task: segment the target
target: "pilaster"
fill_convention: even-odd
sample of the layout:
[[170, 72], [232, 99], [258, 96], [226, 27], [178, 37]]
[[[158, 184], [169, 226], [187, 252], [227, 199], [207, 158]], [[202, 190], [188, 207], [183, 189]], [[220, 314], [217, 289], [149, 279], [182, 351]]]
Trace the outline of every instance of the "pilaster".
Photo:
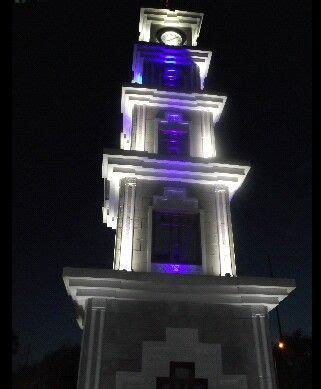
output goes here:
[[79, 370], [77, 389], [99, 389], [100, 385], [102, 353], [103, 347], [103, 340], [107, 300], [103, 299], [88, 299], [86, 305], [85, 323], [83, 333]]
[[139, 151], [145, 151], [145, 144], [146, 122], [146, 105], [136, 105], [133, 111], [133, 132], [132, 136], [131, 149]]
[[201, 128], [202, 150], [202, 157], [205, 158], [214, 158], [216, 153], [215, 152], [215, 148], [213, 132], [213, 122], [212, 115], [210, 112], [202, 111], [201, 114]]
[[121, 183], [124, 187], [123, 215], [121, 235], [121, 242], [120, 251], [119, 266], [118, 270], [123, 270], [132, 271], [132, 261], [133, 239], [134, 216], [135, 200], [136, 182], [136, 178], [124, 178]]
[[219, 244], [220, 270], [221, 276], [228, 274], [235, 276], [235, 264], [233, 267], [234, 259], [234, 254], [231, 221], [229, 217], [229, 200], [228, 189], [223, 186], [217, 186], [215, 189], [216, 207]]
[[270, 335], [269, 331], [268, 314], [267, 310], [262, 307], [260, 313], [254, 311], [252, 315], [253, 332], [254, 336], [256, 354], [258, 370], [258, 380], [260, 389], [276, 389], [275, 374], [274, 370], [273, 357], [271, 349]]

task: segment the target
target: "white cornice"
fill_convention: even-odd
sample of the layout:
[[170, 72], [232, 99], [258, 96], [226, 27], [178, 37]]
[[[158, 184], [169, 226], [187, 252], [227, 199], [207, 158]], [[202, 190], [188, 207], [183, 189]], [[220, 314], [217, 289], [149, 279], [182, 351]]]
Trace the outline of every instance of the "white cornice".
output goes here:
[[203, 93], [183, 93], [153, 89], [141, 87], [130, 87], [122, 87], [121, 111], [123, 115], [123, 133], [121, 139], [121, 148], [125, 150], [130, 149], [131, 134], [132, 128], [132, 110], [135, 105], [143, 105], [157, 107], [163, 107], [203, 111], [212, 113], [213, 120], [214, 124], [218, 121], [224, 107], [226, 100], [226, 96], [221, 96]]
[[192, 35], [192, 46], [196, 46], [200, 31], [203, 17], [203, 13], [184, 11], [164, 9], [148, 8], [141, 8], [140, 12], [139, 33], [139, 41], [150, 42], [150, 35], [151, 25], [154, 24], [160, 25], [164, 27], [176, 27], [174, 28], [190, 27]]
[[113, 154], [109, 153], [103, 155], [102, 177], [106, 179], [110, 182], [110, 189], [109, 198], [105, 200], [103, 211], [103, 221], [109, 227], [116, 228], [118, 210], [119, 190], [119, 183], [122, 178], [131, 177], [148, 181], [167, 181], [165, 182], [178, 181], [187, 183], [216, 186], [223, 186], [228, 188], [230, 198], [234, 195], [235, 191], [241, 186], [250, 168], [249, 166], [227, 164], [204, 160], [204, 162], [165, 160], [159, 158], [155, 158], [152, 154], [143, 156], [133, 155], [133, 153], [122, 151], [116, 151]]
[[84, 308], [86, 300], [90, 298], [120, 300], [167, 302], [185, 302], [215, 305], [258, 306], [263, 306], [270, 310], [277, 306], [289, 293], [295, 289], [295, 281], [291, 279], [284, 279], [253, 277], [224, 277], [204, 275], [186, 275], [155, 273], [131, 272], [103, 269], [68, 268], [64, 268], [63, 279], [68, 293], [77, 305]]

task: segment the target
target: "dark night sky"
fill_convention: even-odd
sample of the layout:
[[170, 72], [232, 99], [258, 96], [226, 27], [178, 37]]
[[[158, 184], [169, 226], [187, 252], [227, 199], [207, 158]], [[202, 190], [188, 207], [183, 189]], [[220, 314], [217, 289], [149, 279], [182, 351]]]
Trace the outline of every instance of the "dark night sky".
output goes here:
[[[32, 360], [65, 343], [80, 342], [81, 331], [77, 327], [71, 301], [65, 291], [61, 276], [63, 267], [112, 267], [114, 235], [102, 222], [101, 210], [103, 195], [101, 168], [103, 146], [119, 148], [121, 84], [131, 82], [131, 65], [133, 44], [138, 40], [139, 6], [161, 6], [161, 1], [124, 0], [92, 2], [60, 2], [47, 0], [34, 5], [15, 5], [13, 9], [12, 50], [13, 102], [12, 146], [13, 206], [13, 328], [20, 338], [23, 353], [30, 343]], [[198, 47], [213, 50], [212, 62], [206, 85], [207, 91], [228, 96], [227, 102], [216, 131], [218, 158], [249, 162], [252, 168], [244, 184], [231, 201], [238, 275], [268, 276], [266, 254], [271, 255], [276, 276], [296, 279], [297, 289], [280, 306], [281, 320], [285, 333], [301, 327], [306, 333], [311, 331], [311, 44], [310, 1], [252, 1], [240, 0], [194, 1], [172, 1], [173, 8], [205, 12]], [[275, 317], [271, 314], [272, 332], [276, 334]]]

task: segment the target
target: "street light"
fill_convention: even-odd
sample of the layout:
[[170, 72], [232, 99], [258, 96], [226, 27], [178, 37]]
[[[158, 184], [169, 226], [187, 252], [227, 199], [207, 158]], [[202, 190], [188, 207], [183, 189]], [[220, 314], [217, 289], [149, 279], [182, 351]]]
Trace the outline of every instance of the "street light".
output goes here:
[[278, 348], [280, 349], [284, 349], [285, 347], [285, 343], [283, 341], [279, 340], [278, 344]]

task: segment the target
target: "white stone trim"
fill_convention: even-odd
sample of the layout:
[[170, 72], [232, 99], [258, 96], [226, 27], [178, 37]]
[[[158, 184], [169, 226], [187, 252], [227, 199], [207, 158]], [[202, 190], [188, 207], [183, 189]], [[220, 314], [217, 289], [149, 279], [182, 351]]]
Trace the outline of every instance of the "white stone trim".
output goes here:
[[166, 341], [147, 341], [143, 342], [142, 353], [142, 368], [141, 372], [116, 371], [116, 389], [132, 389], [136, 388], [145, 389], [150, 389], [156, 386], [156, 377], [169, 377], [169, 369], [171, 361], [191, 362], [195, 363], [195, 378], [203, 378], [208, 380], [208, 389], [217, 389], [227, 387], [235, 389], [247, 389], [247, 380], [245, 375], [223, 375], [222, 367], [221, 344], [201, 343], [198, 339], [198, 330], [190, 328], [166, 328]]
[[[142, 105], [156, 107], [174, 108], [208, 112], [212, 114], [212, 122], [216, 123], [219, 119], [224, 107], [226, 100], [226, 96], [220, 96], [203, 93], [182, 93], [170, 91], [166, 91], [142, 87], [136, 87], [131, 86], [122, 88], [121, 109], [123, 116], [123, 131], [121, 135], [121, 149], [126, 150], [131, 150], [131, 145], [133, 114], [133, 109], [135, 106]], [[211, 143], [211, 139], [207, 137], [207, 141]]]
[[191, 41], [192, 46], [197, 46], [197, 40], [199, 35], [204, 14], [202, 13], [174, 10], [165, 9], [147, 8], [141, 8], [140, 12], [139, 31], [139, 41], [151, 42], [150, 41], [151, 24], [155, 24], [160, 25], [164, 27], [173, 27], [175, 28], [190, 27], [192, 34], [191, 38], [192, 42]]
[[165, 186], [164, 188], [163, 195], [159, 196], [160, 195], [153, 195], [153, 209], [161, 211], [162, 210], [176, 209], [178, 212], [193, 213], [199, 213], [198, 203], [198, 199], [188, 197], [186, 193], [186, 187], [175, 187]]
[[265, 316], [261, 316], [259, 317], [261, 330], [263, 347], [264, 356], [266, 373], [267, 387], [267, 389], [272, 389], [274, 388], [271, 368], [271, 364], [269, 351], [269, 347], [267, 341], [266, 331], [265, 320]]
[[202, 111], [201, 114], [201, 128], [202, 150], [202, 154], [203, 158], [213, 158], [216, 156], [215, 143], [213, 143], [214, 139], [213, 132], [214, 134], [213, 128], [213, 124], [211, 120], [211, 116], [209, 112]]
[[205, 228], [205, 217], [204, 210], [200, 209], [199, 208], [200, 218], [200, 225], [201, 239], [201, 243], [202, 263], [202, 268], [203, 274], [207, 274], [209, 273], [208, 264], [207, 251], [206, 247]]
[[77, 389], [81, 389], [81, 384], [82, 376], [80, 373], [82, 370], [82, 366], [84, 366], [84, 355], [85, 349], [86, 335], [87, 335], [85, 330], [88, 320], [87, 310], [90, 300], [87, 300], [84, 305], [84, 319], [82, 322], [78, 321], [78, 324], [81, 329], [83, 329], [82, 335], [81, 346], [80, 356], [78, 366], [77, 386]]
[[77, 388], [80, 389], [99, 389], [101, 374], [101, 366], [103, 347], [103, 342], [106, 306], [106, 299], [88, 299], [86, 305], [86, 315], [85, 324], [83, 330], [83, 335], [79, 365]]
[[258, 330], [257, 315], [253, 315], [252, 319], [254, 336], [256, 352], [256, 355], [258, 368], [260, 389], [264, 389], [264, 384], [263, 369], [261, 353], [260, 344], [259, 334]]
[[276, 389], [276, 384], [274, 379], [274, 375], [271, 367], [273, 363], [272, 359], [272, 355], [269, 351], [269, 346], [267, 340], [267, 330], [265, 322], [267, 313], [265, 314], [259, 314], [255, 313], [252, 316], [253, 329], [258, 369], [259, 377], [260, 389]]
[[222, 304], [243, 306], [264, 307], [269, 311], [278, 305], [295, 287], [295, 280], [281, 279], [272, 279], [260, 277], [226, 277], [206, 275], [185, 275], [148, 272], [133, 272], [104, 269], [87, 269], [65, 268], [63, 276], [66, 288], [75, 303], [84, 307], [87, 299], [94, 298], [140, 301], [154, 301], [202, 303], [211, 305]]
[[151, 270], [151, 265], [152, 245], [152, 236], [153, 230], [152, 232], [153, 226], [153, 220], [152, 222], [153, 216], [152, 217], [153, 211], [153, 206], [149, 206], [148, 209], [148, 222], [147, 241], [147, 271], [150, 272]]
[[108, 200], [105, 203], [103, 209], [103, 221], [110, 227], [114, 229], [117, 227], [117, 221], [119, 198], [119, 183], [121, 179], [131, 177], [143, 180], [177, 182], [198, 184], [214, 186], [223, 185], [228, 188], [228, 192], [231, 199], [235, 192], [242, 184], [250, 168], [246, 166], [208, 162], [207, 161], [201, 162], [162, 160], [149, 156], [141, 156], [130, 154], [131, 152], [120, 152], [117, 154], [104, 154], [103, 163], [103, 178], [107, 179], [110, 183], [110, 192]]
[[103, 337], [104, 333], [105, 313], [105, 309], [101, 309], [100, 312], [100, 318], [99, 329], [98, 340], [96, 366], [95, 376], [94, 389], [99, 389], [100, 380], [100, 376], [102, 356]]
[[128, 178], [123, 181], [124, 188], [124, 192], [123, 216], [123, 220], [121, 242], [120, 252], [119, 269], [117, 270], [123, 270], [132, 271], [132, 260], [133, 240], [134, 218], [135, 200], [135, 196], [136, 180], [133, 178]]
[[89, 338], [87, 352], [88, 352], [86, 364], [85, 386], [85, 389], [90, 389], [91, 387], [91, 374], [93, 363], [93, 353], [94, 337], [95, 333], [96, 315], [97, 311], [95, 310], [91, 310], [90, 319]]
[[230, 243], [230, 237], [229, 230], [231, 227], [228, 222], [227, 211], [227, 206], [226, 202], [229, 201], [227, 194], [228, 189], [221, 187], [216, 187], [215, 190], [217, 217], [219, 245], [220, 269], [221, 276], [225, 276], [226, 273], [229, 273], [232, 277], [233, 273], [232, 268], [232, 263]]
[[138, 105], [136, 108], [136, 127], [135, 142], [132, 141], [131, 149], [133, 149], [139, 151], [144, 151], [145, 149], [146, 124], [146, 105]]

